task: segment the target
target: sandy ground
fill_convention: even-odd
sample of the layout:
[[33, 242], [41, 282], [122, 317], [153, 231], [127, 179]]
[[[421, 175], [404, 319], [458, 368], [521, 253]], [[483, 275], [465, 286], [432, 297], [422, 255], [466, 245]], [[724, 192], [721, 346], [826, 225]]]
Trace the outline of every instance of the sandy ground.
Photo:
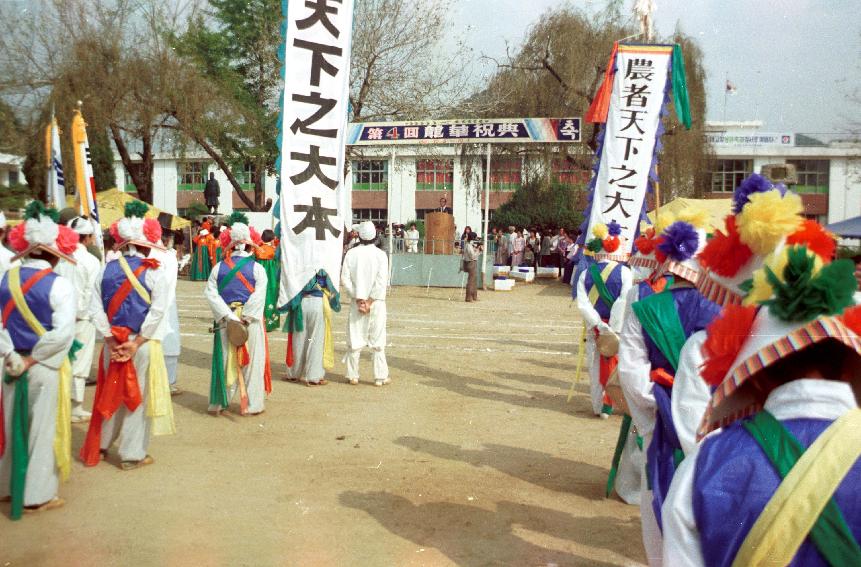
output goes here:
[[[246, 418], [231, 413], [216, 419], [206, 414], [211, 346], [209, 310], [202, 296], [202, 283], [180, 282], [179, 297], [183, 336], [180, 384], [187, 392], [174, 398], [178, 435], [154, 438], [149, 449], [157, 463], [136, 471], [121, 472], [114, 461], [88, 470], [76, 461], [70, 481], [60, 488], [67, 506], [13, 523], [8, 520], [8, 503], [0, 506], [0, 566], [65, 565], [368, 565], [372, 566], [467, 565], [627, 565], [643, 563], [638, 509], [602, 496], [619, 424], [618, 417], [605, 422], [590, 416], [586, 383], [579, 384], [571, 403], [566, 403], [580, 323], [565, 286], [556, 282], [520, 285], [512, 292], [481, 292], [478, 304], [464, 304], [460, 290], [395, 288], [389, 300], [389, 362], [394, 383], [382, 389], [370, 386], [370, 359], [363, 357], [363, 381], [357, 388], [344, 383], [342, 356], [346, 310], [336, 318], [337, 363], [327, 387], [310, 388], [277, 381], [263, 415]], [[285, 335], [272, 334], [273, 371], [277, 377], [284, 369]], [[81, 446], [86, 427], [74, 426], [73, 452]]]

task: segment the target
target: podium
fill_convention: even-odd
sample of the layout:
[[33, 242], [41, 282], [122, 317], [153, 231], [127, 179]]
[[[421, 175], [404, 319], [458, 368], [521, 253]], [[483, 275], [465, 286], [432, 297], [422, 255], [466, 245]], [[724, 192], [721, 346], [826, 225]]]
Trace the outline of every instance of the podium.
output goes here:
[[453, 214], [438, 212], [432, 213], [427, 213], [425, 217], [425, 240], [424, 253], [435, 255], [453, 255], [454, 249], [455, 227]]

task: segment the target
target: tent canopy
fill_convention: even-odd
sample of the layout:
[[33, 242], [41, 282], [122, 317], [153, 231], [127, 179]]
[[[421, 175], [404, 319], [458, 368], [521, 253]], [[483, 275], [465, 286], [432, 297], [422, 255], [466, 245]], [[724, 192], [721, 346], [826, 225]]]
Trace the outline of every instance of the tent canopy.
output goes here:
[[[138, 201], [135, 198], [115, 188], [96, 193], [100, 216], [100, 224], [103, 229], [107, 229], [117, 220], [123, 217], [125, 204], [129, 202]], [[161, 220], [163, 225], [167, 224], [164, 219], [169, 218], [170, 226], [171, 230], [176, 230], [185, 228], [191, 226], [191, 221], [178, 216], [167, 213], [151, 205], [147, 204], [148, 210], [145, 217]]]
[[852, 238], [861, 239], [861, 216], [855, 217], [831, 224], [826, 226], [826, 229], [844, 238]]
[[[731, 214], [732, 210], [732, 199], [704, 199], [678, 198], [660, 206], [660, 213], [669, 212], [675, 215], [686, 208], [693, 207], [705, 210], [710, 214], [711, 230], [724, 228], [724, 220], [727, 215]], [[653, 224], [655, 221], [655, 211], [653, 210], [646, 215]]]

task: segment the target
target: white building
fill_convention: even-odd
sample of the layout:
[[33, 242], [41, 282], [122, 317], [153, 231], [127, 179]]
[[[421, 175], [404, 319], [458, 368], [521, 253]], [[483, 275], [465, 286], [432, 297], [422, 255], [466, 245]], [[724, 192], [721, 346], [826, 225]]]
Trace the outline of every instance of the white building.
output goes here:
[[24, 161], [23, 157], [7, 154], [0, 153], [0, 186], [7, 187], [26, 182], [22, 172], [22, 168]]
[[[379, 224], [390, 222], [407, 223], [437, 208], [441, 197], [445, 197], [454, 215], [458, 232], [468, 225], [480, 233], [484, 210], [485, 144], [474, 144], [465, 153], [463, 143], [441, 141], [432, 144], [379, 141], [369, 145], [354, 136], [350, 146], [347, 185], [352, 194], [353, 221], [371, 220]], [[861, 215], [861, 143], [825, 141], [801, 134], [761, 132], [759, 122], [708, 123], [709, 137], [716, 158], [709, 176], [711, 187], [708, 197], [727, 197], [743, 178], [768, 164], [789, 163], [795, 165], [799, 182], [795, 190], [801, 193], [808, 216], [830, 223]], [[490, 178], [490, 219], [494, 210], [509, 200], [515, 190], [541, 168], [549, 167], [552, 180], [581, 190], [590, 179], [590, 157], [584, 144], [568, 144], [570, 158], [538, 156], [519, 140], [494, 147]], [[219, 213], [225, 214], [245, 208], [222, 172], [202, 153], [187, 153], [182, 159], [170, 154], [156, 155], [154, 170], [154, 205], [168, 212], [182, 215], [193, 202], [203, 202], [203, 189], [210, 171], [215, 173], [222, 192]], [[135, 191], [120, 161], [116, 162], [117, 181], [124, 179], [125, 191]], [[252, 221], [260, 228], [274, 224], [269, 214], [257, 214]], [[266, 197], [275, 200], [276, 179], [270, 176], [265, 181]], [[250, 190], [253, 185], [250, 170], [239, 172], [241, 182]], [[353, 132], [360, 125], [350, 125]]]

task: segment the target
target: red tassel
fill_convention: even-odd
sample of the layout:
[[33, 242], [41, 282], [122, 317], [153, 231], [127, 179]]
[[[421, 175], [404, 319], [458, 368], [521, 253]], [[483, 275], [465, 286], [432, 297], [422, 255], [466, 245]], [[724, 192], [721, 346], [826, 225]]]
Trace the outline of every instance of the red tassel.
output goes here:
[[618, 42], [614, 42], [611, 53], [602, 83], [597, 92], [585, 116], [586, 123], [606, 123], [611, 99], [615, 69], [615, 60], [618, 49]]
[[264, 378], [264, 382], [265, 390], [266, 394], [271, 394], [272, 390], [271, 370], [269, 345], [268, 334], [266, 331], [264, 325], [264, 335], [265, 355]]
[[723, 381], [750, 333], [758, 310], [751, 306], [745, 306], [727, 305], [718, 317], [707, 328], [707, 337], [702, 349], [705, 360], [701, 368], [701, 375], [704, 381], [712, 386], [717, 386]]
[[292, 367], [294, 362], [293, 347], [293, 334], [291, 331], [288, 335], [288, 340], [286, 352], [286, 364], [288, 367]]
[[250, 362], [250, 355], [246, 344], [243, 344], [238, 350], [238, 363], [240, 367], [248, 366]]

